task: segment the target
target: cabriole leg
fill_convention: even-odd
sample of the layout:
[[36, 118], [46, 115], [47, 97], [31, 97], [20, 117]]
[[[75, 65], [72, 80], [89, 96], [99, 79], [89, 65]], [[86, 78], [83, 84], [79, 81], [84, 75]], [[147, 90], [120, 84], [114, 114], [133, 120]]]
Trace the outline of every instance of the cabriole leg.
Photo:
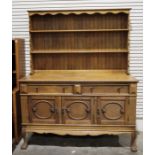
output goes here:
[[29, 133], [25, 132], [24, 131], [23, 136], [24, 141], [21, 147], [21, 149], [27, 149], [28, 145], [28, 142], [30, 138], [32, 135], [32, 133]]
[[137, 152], [137, 146], [136, 142], [137, 138], [137, 133], [135, 132], [137, 131], [131, 133], [131, 151], [133, 152]]

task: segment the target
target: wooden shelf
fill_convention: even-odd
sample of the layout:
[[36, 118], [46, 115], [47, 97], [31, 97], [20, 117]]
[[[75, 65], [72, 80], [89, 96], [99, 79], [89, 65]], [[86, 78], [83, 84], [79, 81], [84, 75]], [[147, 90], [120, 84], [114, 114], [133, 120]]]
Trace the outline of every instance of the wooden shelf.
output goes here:
[[61, 49], [63, 50], [59, 49], [57, 49], [53, 50], [55, 49], [47, 50], [41, 49], [43, 50], [32, 50], [31, 53], [33, 54], [37, 53], [35, 54], [40, 53], [40, 54], [43, 53], [56, 53], [54, 54], [59, 53], [57, 54], [62, 53], [73, 53], [71, 54], [76, 53], [128, 53], [128, 49], [86, 49], [78, 50], [80, 49], [73, 50], [71, 49], [67, 50]]
[[114, 82], [123, 81], [135, 81], [135, 78], [134, 78], [127, 74], [125, 70], [35, 70], [34, 74], [30, 75], [27, 77], [21, 79], [19, 80], [24, 82], [33, 81], [41, 81], [46, 82], [44, 81], [61, 82], [67, 82], [80, 81], [87, 82], [89, 81], [102, 82], [100, 81], [105, 82], [110, 81]]
[[31, 33], [49, 33], [47, 32], [54, 33], [69, 32], [116, 32], [119, 31], [117, 32], [124, 31], [129, 31], [129, 29], [78, 29], [80, 30], [76, 29], [78, 30], [30, 30]]

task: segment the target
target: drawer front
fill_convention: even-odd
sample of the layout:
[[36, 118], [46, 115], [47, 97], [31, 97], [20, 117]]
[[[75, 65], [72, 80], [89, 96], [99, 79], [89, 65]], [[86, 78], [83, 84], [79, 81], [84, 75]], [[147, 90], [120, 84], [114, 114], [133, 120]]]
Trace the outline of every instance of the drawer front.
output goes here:
[[60, 102], [58, 97], [53, 97], [37, 96], [39, 97], [35, 96], [30, 96], [28, 101], [29, 113], [29, 118], [31, 123], [37, 123], [54, 124], [59, 123], [59, 102]]
[[64, 124], [92, 124], [93, 122], [93, 116], [92, 118], [93, 110], [93, 98], [91, 97], [84, 97], [80, 96], [82, 97], [62, 97], [62, 120]]
[[28, 93], [72, 93], [73, 91], [73, 89], [71, 85], [66, 85], [68, 86], [64, 85], [28, 85]]
[[42, 93], [65, 94], [89, 94], [100, 94], [113, 93], [117, 94], [126, 93], [131, 93], [131, 87], [130, 90], [128, 85], [95, 85], [75, 84], [71, 84], [61, 85], [57, 84], [55, 85], [51, 84], [43, 85], [45, 84], [39, 85], [31, 84], [25, 85], [27, 84], [21, 84], [20, 87], [20, 92], [23, 93]]
[[88, 86], [83, 86], [82, 89], [82, 93], [84, 94], [91, 93], [95, 94], [104, 93], [119, 93], [117, 94], [122, 93], [129, 93], [129, 89], [128, 85], [95, 85], [97, 86], [90, 85], [86, 85]]

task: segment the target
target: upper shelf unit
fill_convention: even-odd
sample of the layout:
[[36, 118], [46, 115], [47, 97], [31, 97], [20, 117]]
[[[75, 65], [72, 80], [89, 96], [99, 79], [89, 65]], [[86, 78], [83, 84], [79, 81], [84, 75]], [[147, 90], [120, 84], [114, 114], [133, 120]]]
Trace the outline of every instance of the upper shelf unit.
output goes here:
[[123, 10], [82, 10], [50, 11], [29, 11], [29, 23], [31, 54], [31, 65], [34, 70], [65, 70], [69, 69], [76, 70], [83, 70], [87, 69], [94, 70], [101, 69], [124, 70], [128, 70], [128, 57], [129, 49], [128, 51], [129, 30], [129, 9]]

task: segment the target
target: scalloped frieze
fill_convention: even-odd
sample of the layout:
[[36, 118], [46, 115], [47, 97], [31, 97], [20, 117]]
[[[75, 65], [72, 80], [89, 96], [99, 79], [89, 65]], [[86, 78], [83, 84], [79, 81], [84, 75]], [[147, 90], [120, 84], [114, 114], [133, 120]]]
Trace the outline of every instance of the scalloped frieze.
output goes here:
[[29, 14], [30, 16], [37, 15], [43, 15], [41, 16], [46, 15], [54, 15], [61, 14], [66, 15], [73, 14], [77, 15], [86, 14], [90, 15], [99, 13], [97, 14], [106, 14], [110, 13], [115, 14], [123, 13], [127, 14], [129, 13], [129, 9], [123, 10], [119, 9], [117, 10], [71, 10], [67, 11], [69, 10], [64, 11], [66, 10], [62, 11], [30, 11]]

